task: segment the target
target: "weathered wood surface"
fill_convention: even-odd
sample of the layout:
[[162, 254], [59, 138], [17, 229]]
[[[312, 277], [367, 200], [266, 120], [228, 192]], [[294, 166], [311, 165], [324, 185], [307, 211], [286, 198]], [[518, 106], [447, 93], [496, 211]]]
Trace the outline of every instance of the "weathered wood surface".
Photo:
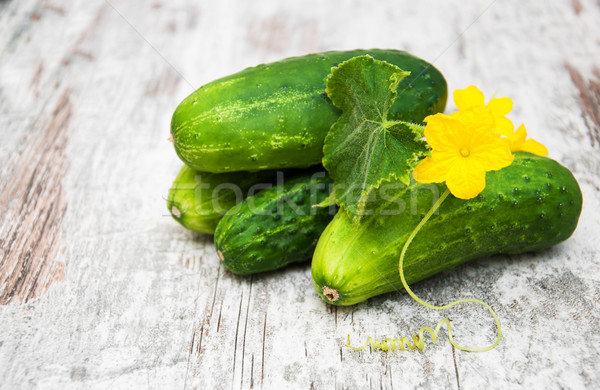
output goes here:
[[[0, 255], [0, 388], [7, 388], [397, 388], [590, 388], [600, 383], [600, 196], [600, 26], [600, 3], [590, 0], [530, 2], [518, 1], [292, 1], [123, 1], [14, 0], [0, 2]], [[199, 85], [247, 66], [309, 52], [360, 47], [404, 48], [434, 63], [447, 77], [451, 90], [475, 83], [487, 93], [514, 98], [514, 123], [526, 122], [531, 135], [547, 145], [553, 157], [574, 171], [584, 193], [584, 208], [578, 229], [570, 240], [541, 254], [483, 259], [415, 286], [416, 294], [442, 304], [458, 297], [482, 297], [498, 311], [505, 336], [497, 350], [479, 354], [455, 352], [445, 338], [421, 352], [355, 352], [343, 347], [348, 333], [357, 345], [368, 336], [407, 336], [422, 326], [436, 324], [442, 314], [419, 307], [403, 293], [390, 294], [350, 308], [330, 308], [314, 293], [308, 265], [250, 278], [234, 277], [220, 266], [210, 237], [188, 233], [166, 214], [164, 198], [180, 164], [167, 139], [171, 114], [178, 102]], [[494, 335], [488, 312], [463, 306], [450, 313], [461, 341], [483, 343]]]

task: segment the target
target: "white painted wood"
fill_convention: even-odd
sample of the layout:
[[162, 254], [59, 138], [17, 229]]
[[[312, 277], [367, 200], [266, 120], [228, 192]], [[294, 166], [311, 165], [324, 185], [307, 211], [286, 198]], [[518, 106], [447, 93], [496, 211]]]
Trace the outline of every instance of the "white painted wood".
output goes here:
[[[51, 283], [47, 293], [23, 303], [16, 300], [0, 308], [0, 388], [357, 388], [591, 388], [600, 381], [600, 260], [599, 133], [598, 113], [599, 79], [600, 6], [593, 0], [529, 2], [514, 0], [478, 1], [275, 1], [124, 1], [13, 0], [0, 2], [0, 167], [2, 184], [14, 182], [33, 144], [53, 120], [59, 99], [67, 97], [71, 115], [65, 125], [67, 171], [60, 179], [67, 207], [61, 225], [57, 262], [65, 264], [65, 279]], [[311, 51], [382, 47], [406, 49], [434, 63], [447, 77], [451, 90], [475, 83], [488, 95], [510, 96], [516, 104], [511, 119], [527, 124], [530, 135], [546, 144], [555, 158], [574, 171], [584, 192], [584, 209], [577, 232], [567, 242], [540, 254], [483, 259], [414, 286], [418, 295], [442, 304], [458, 297], [480, 297], [495, 307], [502, 321], [504, 338], [498, 349], [481, 354], [454, 352], [445, 338], [421, 352], [355, 352], [343, 347], [348, 333], [356, 345], [368, 336], [399, 337], [436, 324], [441, 314], [422, 308], [401, 293], [387, 294], [351, 308], [330, 308], [314, 293], [308, 265], [244, 279], [221, 269], [210, 237], [188, 233], [169, 217], [163, 200], [180, 164], [168, 139], [170, 115], [183, 98], [201, 84], [249, 66]], [[486, 342], [477, 325], [493, 335], [492, 323], [485, 310], [460, 307], [450, 313], [461, 341]], [[2, 230], [19, 220], [0, 217]]]

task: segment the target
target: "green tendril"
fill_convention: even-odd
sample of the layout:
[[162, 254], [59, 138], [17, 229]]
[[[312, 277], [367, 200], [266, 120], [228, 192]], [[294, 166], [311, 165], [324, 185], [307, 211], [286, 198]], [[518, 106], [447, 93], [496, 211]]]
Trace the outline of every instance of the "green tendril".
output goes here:
[[445, 318], [441, 319], [434, 330], [428, 327], [422, 327], [417, 334], [412, 336], [412, 344], [409, 338], [405, 337], [398, 339], [387, 338], [382, 341], [368, 337], [366, 343], [361, 347], [353, 347], [350, 343], [350, 336], [348, 335], [346, 347], [359, 351], [364, 349], [370, 346], [375, 349], [380, 349], [384, 351], [400, 349], [404, 351], [407, 347], [412, 350], [416, 349], [423, 350], [424, 346], [424, 333], [427, 332], [431, 335], [432, 343], [436, 343], [441, 327], [446, 323], [448, 337], [449, 341], [456, 349], [473, 352], [480, 352], [492, 350], [501, 342], [501, 327], [499, 319], [494, 310], [486, 303], [478, 299], [461, 299], [442, 306], [436, 306], [428, 303], [419, 298], [410, 288], [406, 281], [403, 269], [403, 264], [406, 252], [411, 242], [425, 224], [437, 210], [450, 193], [447, 188], [421, 221], [411, 233], [408, 238], [402, 249], [399, 262], [399, 272], [403, 286], [406, 291], [415, 301], [428, 308], [435, 310], [444, 310], [461, 303], [466, 303], [470, 302], [479, 303], [489, 310], [495, 321], [497, 329], [497, 339], [495, 343], [485, 347], [466, 347], [458, 345], [454, 340], [451, 324], [449, 320]]

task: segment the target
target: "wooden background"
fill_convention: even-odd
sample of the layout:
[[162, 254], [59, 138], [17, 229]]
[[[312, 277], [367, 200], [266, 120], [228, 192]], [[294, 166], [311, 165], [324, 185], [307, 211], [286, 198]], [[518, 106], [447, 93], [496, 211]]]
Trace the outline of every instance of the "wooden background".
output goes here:
[[[272, 0], [250, 1], [0, 0], [0, 388], [233, 388], [323, 388], [582, 388], [600, 384], [600, 196], [600, 2], [592, 0], [536, 1], [508, 0], [462, 1]], [[168, 189], [181, 164], [168, 141], [170, 116], [178, 103], [201, 84], [256, 64], [316, 51], [374, 47], [405, 49], [433, 63], [446, 75], [451, 91], [474, 83], [489, 96], [510, 96], [516, 104], [511, 117], [516, 124], [525, 122], [531, 135], [548, 146], [551, 156], [573, 170], [584, 192], [584, 210], [577, 230], [570, 240], [540, 254], [483, 259], [414, 286], [417, 295], [441, 304], [459, 297], [480, 297], [497, 309], [505, 336], [496, 350], [480, 354], [454, 351], [446, 338], [420, 352], [355, 352], [344, 347], [347, 334], [358, 345], [368, 336], [395, 337], [413, 334], [420, 326], [434, 326], [443, 314], [452, 317], [460, 343], [484, 343], [493, 338], [493, 324], [484, 308], [461, 306], [448, 314], [423, 309], [402, 293], [392, 293], [353, 307], [332, 309], [313, 290], [308, 263], [266, 275], [243, 278], [231, 275], [220, 266], [210, 236], [190, 234], [169, 217], [164, 203]]]

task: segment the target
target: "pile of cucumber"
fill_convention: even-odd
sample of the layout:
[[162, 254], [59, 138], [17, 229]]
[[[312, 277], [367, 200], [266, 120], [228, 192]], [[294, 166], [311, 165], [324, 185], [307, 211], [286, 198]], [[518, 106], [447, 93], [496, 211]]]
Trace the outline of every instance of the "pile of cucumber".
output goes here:
[[[364, 218], [358, 228], [344, 211], [336, 214], [336, 206], [318, 206], [331, 194], [332, 182], [321, 165], [323, 143], [328, 131], [341, 114], [325, 94], [326, 80], [333, 67], [351, 58], [367, 54], [410, 72], [399, 84], [397, 98], [389, 113], [389, 118], [419, 123], [427, 116], [444, 110], [447, 97], [447, 85], [441, 73], [430, 64], [403, 51], [374, 49], [370, 50], [333, 51], [291, 58], [250, 68], [204, 85], [181, 102], [172, 118], [171, 133], [176, 152], [184, 164], [169, 193], [167, 206], [174, 219], [190, 230], [213, 235], [219, 260], [233, 273], [244, 275], [278, 269], [292, 262], [311, 261], [314, 287], [326, 302], [337, 305], [355, 304], [373, 296], [401, 288], [398, 266], [399, 252], [407, 237], [422, 217], [410, 207], [393, 215], [378, 213]], [[511, 254], [544, 249], [568, 238], [575, 229], [581, 211], [582, 199], [578, 184], [570, 171], [553, 160], [525, 153], [516, 153], [514, 164], [502, 170], [488, 173], [486, 190], [473, 200], [448, 199], [415, 240], [406, 256], [404, 273], [410, 284], [474, 258], [502, 253]], [[444, 185], [411, 184], [391, 195], [390, 204], [431, 204], [433, 194], [442, 192]]]

